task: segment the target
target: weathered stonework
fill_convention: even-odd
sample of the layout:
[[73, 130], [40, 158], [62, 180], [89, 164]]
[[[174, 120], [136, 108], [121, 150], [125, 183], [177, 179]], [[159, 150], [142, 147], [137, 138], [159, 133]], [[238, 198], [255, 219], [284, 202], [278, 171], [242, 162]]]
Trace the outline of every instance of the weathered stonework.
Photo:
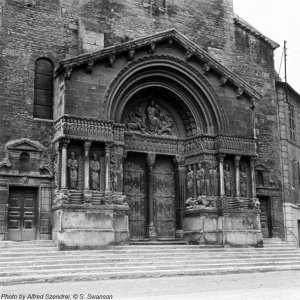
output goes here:
[[[53, 215], [52, 237], [63, 248], [99, 247], [114, 243], [126, 242], [137, 224], [143, 224], [153, 238], [169, 236], [161, 229], [168, 225], [172, 233], [185, 231], [184, 214], [186, 201], [198, 211], [201, 220], [207, 216], [206, 222], [217, 222], [212, 230], [218, 232], [196, 241], [239, 245], [238, 241], [218, 225], [227, 213], [236, 225], [235, 216], [251, 214], [253, 223], [240, 230], [255, 230], [255, 234], [238, 238], [246, 244], [259, 245], [261, 241], [257, 216], [258, 203], [256, 195], [272, 204], [273, 236], [284, 237], [282, 193], [288, 194], [287, 170], [280, 168], [280, 160], [278, 123], [282, 117], [280, 104], [278, 120], [274, 73], [273, 50], [278, 46], [233, 13], [232, 0], [201, 0], [184, 2], [179, 0], [153, 1], [62, 0], [58, 1], [42, 0], [38, 1], [2, 0], [0, 4], [0, 198], [0, 236], [7, 238], [9, 213], [6, 209], [12, 191], [20, 195], [32, 187], [37, 200], [36, 238], [50, 238], [51, 224], [50, 220]], [[35, 91], [35, 61], [42, 57], [50, 59], [55, 66], [53, 120], [33, 118]], [[37, 158], [34, 150], [12, 153], [5, 145], [24, 138], [42, 146], [42, 156]], [[173, 200], [166, 206], [158, 200], [160, 176], [169, 179], [164, 184], [172, 184], [165, 197]], [[40, 166], [19, 168], [18, 160], [27, 161], [25, 152]], [[138, 206], [131, 195], [137, 187], [146, 204]], [[159, 212], [161, 208], [165, 211], [172, 210], [175, 215], [166, 218], [173, 221], [160, 220]], [[254, 175], [260, 172], [265, 184], [255, 185]], [[96, 224], [107, 206], [107, 219], [102, 225]], [[155, 163], [146, 165], [146, 156], [156, 154]], [[80, 222], [69, 225], [72, 212]], [[229, 172], [230, 194], [226, 189], [227, 167]], [[212, 193], [213, 173], [217, 182], [216, 192]], [[140, 175], [141, 181], [135, 186], [134, 171]], [[194, 173], [189, 184], [186, 177], [189, 170]], [[94, 206], [95, 219], [90, 222], [89, 215]], [[204, 178], [196, 174], [203, 164]], [[148, 216], [144, 219], [134, 214], [138, 211]], [[139, 158], [137, 166], [132, 157], [133, 153]], [[57, 217], [60, 213], [66, 217], [63, 222]], [[287, 194], [285, 201], [292, 202]], [[94, 245], [96, 235], [99, 243]], [[281, 145], [283, 153], [286, 145]], [[140, 105], [142, 114], [137, 109]]]

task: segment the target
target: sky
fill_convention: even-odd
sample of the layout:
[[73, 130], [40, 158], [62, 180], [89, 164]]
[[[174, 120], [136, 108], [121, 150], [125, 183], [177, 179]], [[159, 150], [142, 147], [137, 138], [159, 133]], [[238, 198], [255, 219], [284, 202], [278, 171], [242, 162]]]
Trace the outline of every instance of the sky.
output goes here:
[[[281, 59], [283, 50], [284, 40], [287, 40], [287, 81], [300, 95], [300, 0], [233, 0], [234, 10], [240, 17], [249, 23], [269, 38], [281, 46], [275, 50], [275, 70], [279, 73]], [[282, 64], [280, 72], [280, 76], [284, 81], [284, 63], [282, 59]]]

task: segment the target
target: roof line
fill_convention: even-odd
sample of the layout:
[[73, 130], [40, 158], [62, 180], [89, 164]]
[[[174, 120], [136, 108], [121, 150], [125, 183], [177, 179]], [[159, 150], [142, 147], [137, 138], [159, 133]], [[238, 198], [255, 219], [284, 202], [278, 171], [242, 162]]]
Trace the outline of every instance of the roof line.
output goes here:
[[238, 25], [245, 30], [252, 33], [255, 37], [256, 36], [261, 39], [265, 42], [270, 45], [273, 50], [281, 46], [275, 42], [262, 33], [239, 16], [236, 14], [234, 14], [234, 18], [233, 19], [235, 24]]

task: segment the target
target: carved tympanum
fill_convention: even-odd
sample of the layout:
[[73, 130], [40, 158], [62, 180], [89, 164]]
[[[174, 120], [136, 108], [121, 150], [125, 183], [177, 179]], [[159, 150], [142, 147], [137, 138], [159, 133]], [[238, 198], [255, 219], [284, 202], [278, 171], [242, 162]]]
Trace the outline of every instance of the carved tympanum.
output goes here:
[[168, 112], [157, 104], [153, 99], [149, 104], [145, 105], [140, 105], [131, 110], [128, 115], [126, 121], [127, 126], [129, 130], [144, 133], [160, 135], [165, 135], [174, 136], [175, 134], [174, 122], [172, 118]]

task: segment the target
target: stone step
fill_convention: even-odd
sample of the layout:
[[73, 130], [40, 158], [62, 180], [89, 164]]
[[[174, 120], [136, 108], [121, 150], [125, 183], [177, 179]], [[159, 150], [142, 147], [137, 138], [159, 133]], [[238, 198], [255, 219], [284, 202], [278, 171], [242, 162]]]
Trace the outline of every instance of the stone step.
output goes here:
[[[116, 272], [133, 272], [140, 271], [163, 270], [176, 270], [188, 268], [189, 269], [210, 269], [230, 267], [234, 267], [238, 268], [243, 267], [250, 267], [277, 266], [292, 266], [296, 264], [292, 261], [282, 262], [278, 262], [274, 261], [269, 263], [263, 262], [254, 263], [245, 261], [246, 262], [214, 263], [199, 263], [191, 265], [181, 264], [176, 263], [172, 264], [154, 264], [135, 266], [136, 265], [128, 266], [118, 266], [120, 265], [112, 266], [106, 266], [108, 267], [93, 265], [93, 264], [82, 267], [75, 265], [72, 269], [71, 267], [66, 269], [65, 267], [61, 268], [57, 267], [55, 270], [55, 275], [68, 272], [69, 273], [76, 273], [89, 270], [93, 272], [103, 272], [107, 273]], [[5, 270], [0, 270], [0, 278], [3, 277], [14, 276], [43, 275], [53, 274], [53, 269], [48, 268], [42, 269], [24, 269], [16, 268], [10, 269]], [[300, 264], [297, 264], [299, 267], [300, 269]]]
[[104, 271], [95, 272], [80, 270], [79, 272], [71, 274], [69, 272], [58, 274], [53, 273], [44, 275], [42, 274], [35, 274], [31, 276], [6, 276], [0, 277], [0, 285], [10, 285], [30, 283], [77, 281], [90, 281], [94, 280], [117, 279], [151, 278], [158, 277], [181, 276], [211, 275], [216, 274], [226, 274], [247, 273], [262, 272], [281, 271], [300, 270], [300, 265], [270, 265], [268, 266], [254, 266], [250, 267], [246, 266], [236, 267], [221, 267], [205, 269], [207, 268], [196, 269], [192, 268], [183, 268], [172, 270], [163, 269], [157, 270], [128, 271], [112, 272], [102, 272]]
[[200, 266], [233, 265], [245, 265], [277, 264], [300, 264], [300, 256], [292, 258], [252, 258], [245, 260], [241, 258], [232, 259], [222, 258], [196, 260], [186, 259], [178, 259], [174, 260], [166, 259], [148, 259], [136, 261], [132, 260], [99, 260], [65, 260], [60, 262], [54, 261], [18, 262], [16, 263], [10, 262], [0, 264], [0, 272], [7, 272], [37, 270], [55, 270], [71, 268], [71, 269], [80, 268], [108, 268], [140, 267], [154, 266], [159, 267], [163, 265], [182, 266], [196, 265]]

